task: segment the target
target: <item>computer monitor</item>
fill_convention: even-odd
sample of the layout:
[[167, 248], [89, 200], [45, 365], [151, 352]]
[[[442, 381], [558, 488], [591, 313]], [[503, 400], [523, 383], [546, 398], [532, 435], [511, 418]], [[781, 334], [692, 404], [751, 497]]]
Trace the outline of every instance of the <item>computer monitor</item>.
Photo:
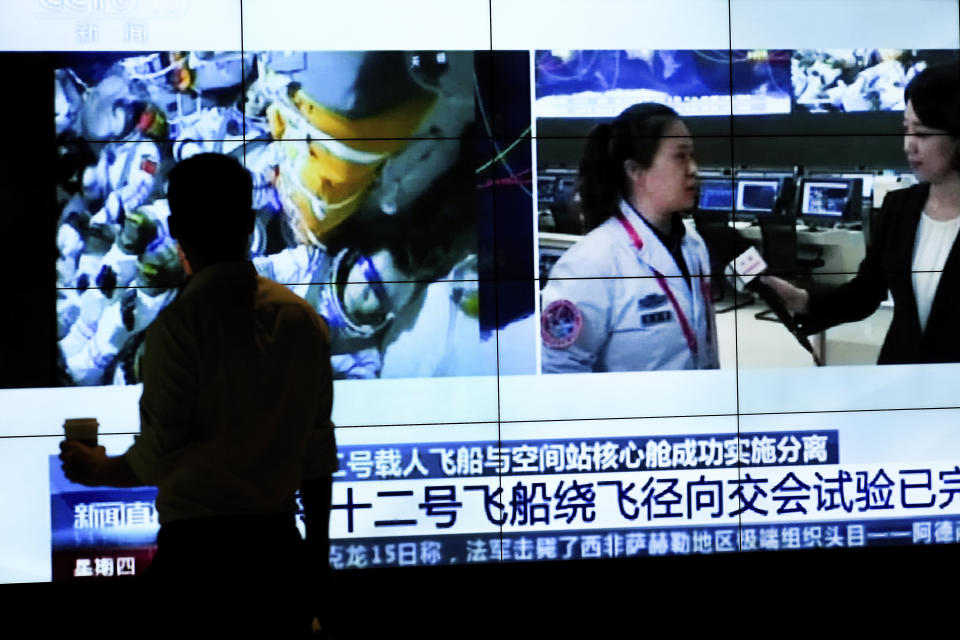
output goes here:
[[729, 212], [732, 211], [734, 202], [734, 185], [732, 179], [708, 179], [700, 181], [700, 193], [699, 197], [698, 208], [703, 211]]
[[860, 222], [863, 186], [861, 179], [820, 179], [813, 178], [804, 180], [802, 185], [799, 215], [810, 224], [834, 224], [842, 222]]
[[554, 220], [556, 232], [563, 233], [581, 235], [586, 232], [574, 204], [577, 185], [577, 171], [572, 169], [546, 169], [538, 178], [538, 205], [541, 210], [549, 210]]
[[874, 175], [870, 173], [845, 173], [840, 176], [845, 179], [860, 179], [862, 186], [862, 197], [865, 201], [870, 198], [872, 198], [874, 179]]
[[739, 179], [737, 183], [736, 209], [738, 213], [756, 213], [761, 214], [774, 212], [776, 208], [778, 192], [778, 180]]
[[538, 201], [543, 204], [548, 204], [553, 203], [557, 188], [557, 178], [554, 176], [539, 176], [537, 179], [537, 190]]
[[840, 169], [833, 170], [823, 170], [811, 171], [806, 174], [807, 179], [812, 180], [822, 180], [826, 181], [839, 180], [859, 180], [861, 185], [861, 204], [869, 207], [872, 201], [876, 174], [872, 172], [859, 170], [855, 171]]

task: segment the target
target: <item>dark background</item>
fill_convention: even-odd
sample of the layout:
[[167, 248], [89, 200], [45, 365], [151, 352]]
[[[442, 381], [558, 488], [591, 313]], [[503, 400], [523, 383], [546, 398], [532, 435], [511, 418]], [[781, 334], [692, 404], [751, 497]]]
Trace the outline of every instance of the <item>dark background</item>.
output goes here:
[[[842, 167], [850, 169], [882, 169], [909, 170], [902, 148], [902, 112], [827, 113], [819, 114], [799, 112], [786, 115], [719, 117], [689, 117], [684, 119], [695, 140], [697, 163], [702, 167], [788, 168], [797, 165], [808, 167]], [[578, 166], [583, 145], [582, 138], [601, 120], [543, 118], [537, 122], [538, 146], [538, 164], [543, 167], [550, 165]]]
[[[690, 638], [817, 637], [844, 636], [915, 637], [929, 629], [948, 634], [955, 607], [954, 564], [957, 558], [956, 545], [933, 547], [900, 547], [835, 551], [820, 550], [612, 560], [400, 569], [369, 569], [336, 573], [332, 594], [327, 598], [328, 626], [335, 638], [443, 638], [604, 639], [666, 637]], [[181, 601], [177, 594], [158, 596], [134, 581], [115, 580], [97, 583], [72, 582], [0, 586], [5, 608], [4, 629], [21, 623], [50, 632], [50, 638], [88, 630], [100, 637], [150, 638], [151, 621], [162, 618], [165, 607], [203, 607], [203, 603]], [[47, 610], [41, 623], [36, 612], [38, 602]]]
[[56, 359], [57, 345], [55, 300], [56, 224], [58, 216], [55, 187], [57, 159], [54, 123], [54, 75], [59, 55], [1, 53], [0, 66], [5, 69], [4, 99], [0, 100], [0, 122], [6, 123], [0, 142], [0, 225], [3, 248], [0, 252], [0, 263], [6, 286], [0, 322], [0, 388], [51, 386], [56, 384]]

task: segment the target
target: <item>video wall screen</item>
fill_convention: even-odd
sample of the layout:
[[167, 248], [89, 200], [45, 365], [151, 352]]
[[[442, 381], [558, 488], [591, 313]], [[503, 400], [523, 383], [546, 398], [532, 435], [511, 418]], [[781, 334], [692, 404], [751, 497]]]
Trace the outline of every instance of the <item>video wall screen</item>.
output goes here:
[[[876, 235], [901, 202], [922, 203], [936, 179], [908, 161], [902, 125], [905, 86], [923, 70], [960, 60], [957, 1], [930, 2], [934, 16], [886, 18], [854, 35], [802, 12], [801, 2], [780, 3], [792, 20], [777, 27], [765, 2], [689, 0], [680, 26], [674, 8], [607, 1], [550, 3], [537, 35], [513, 23], [534, 10], [481, 0], [453, 11], [426, 0], [381, 13], [293, 2], [282, 16], [257, 0], [165, 9], [158, 3], [44, 3], [0, 9], [9, 32], [0, 54], [30, 97], [9, 155], [45, 159], [49, 171], [14, 162], [0, 184], [6, 218], [23, 246], [14, 253], [19, 282], [0, 339], [8, 366], [0, 404], [0, 482], [20, 489], [0, 493], [0, 582], [119, 579], [140, 574], [150, 565], [159, 524], [154, 488], [85, 487], [66, 480], [56, 454], [65, 418], [96, 416], [108, 454], [122, 454], [137, 435], [143, 345], [152, 322], [186, 282], [168, 226], [167, 175], [177, 163], [204, 151], [234, 156], [253, 176], [255, 224], [247, 255], [259, 274], [281, 283], [311, 304], [330, 326], [339, 470], [334, 474], [330, 564], [336, 569], [510, 563], [958, 543], [960, 534], [957, 360], [949, 339], [891, 353], [911, 304], [912, 261], [889, 262]], [[594, 128], [641, 102], [673, 108], [659, 132], [629, 141], [651, 152], [648, 167], [607, 159], [599, 171], [613, 177], [606, 208], [590, 207]], [[871, 277], [876, 305], [814, 332], [755, 276], [764, 269], [836, 306], [859, 295], [856, 282]], [[944, 262], [929, 326], [949, 321], [953, 263]], [[370, 28], [320, 41], [304, 24], [362, 20]], [[857, 0], [837, 9], [846, 16], [871, 5]]]
[[932, 52], [912, 50], [882, 49], [848, 49], [844, 50], [797, 50], [792, 53], [790, 69], [793, 101], [797, 108], [816, 113], [832, 111], [854, 112], [859, 111], [898, 111], [905, 108], [903, 90], [912, 78], [927, 65], [925, 59]]
[[790, 52], [751, 52], [739, 50], [681, 50], [559, 51], [536, 51], [537, 114], [541, 117], [579, 117], [612, 118], [631, 105], [641, 102], [655, 102], [674, 106], [682, 116], [713, 115], [745, 114], [790, 113]]
[[[529, 238], [530, 193], [521, 176], [530, 174], [529, 153], [503, 153], [497, 145], [477, 141], [493, 134], [478, 83], [491, 54], [466, 52], [160, 52], [130, 56], [75, 54], [55, 71], [58, 149], [66, 167], [58, 186], [61, 210], [58, 231], [58, 327], [61, 375], [67, 385], [138, 383], [137, 360], [146, 326], [169, 301], [184, 278], [166, 223], [165, 175], [177, 162], [200, 152], [226, 153], [241, 160], [254, 177], [256, 224], [248, 254], [259, 274], [287, 285], [324, 315], [332, 330], [333, 367], [337, 379], [401, 378], [506, 373], [530, 373], [533, 348], [515, 349], [498, 363], [494, 331], [532, 318], [535, 290], [513, 291], [510, 305], [495, 316], [495, 287], [480, 284], [489, 280], [495, 209], [511, 224], [510, 234]], [[515, 247], [511, 260], [532, 263], [532, 246]], [[495, 194], [486, 195], [501, 174], [513, 179], [521, 175], [512, 190], [501, 181]], [[429, 339], [431, 356], [415, 357], [412, 352]], [[513, 106], [522, 118], [530, 109], [522, 102]], [[441, 334], [446, 347], [437, 349], [436, 336]]]
[[902, 111], [905, 107], [903, 92], [910, 80], [930, 64], [950, 60], [950, 51], [923, 49], [832, 49], [732, 50], [549, 50], [536, 52], [537, 113], [539, 117], [613, 118], [625, 108], [639, 102], [657, 102], [674, 107], [682, 116], [766, 115], [787, 114], [793, 111], [816, 113], [882, 111]]

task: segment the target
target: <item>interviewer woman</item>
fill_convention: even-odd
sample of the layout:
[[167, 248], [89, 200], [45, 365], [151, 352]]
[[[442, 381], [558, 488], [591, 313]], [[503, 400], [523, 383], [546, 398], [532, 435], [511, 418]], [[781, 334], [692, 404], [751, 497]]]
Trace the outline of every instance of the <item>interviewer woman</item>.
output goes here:
[[790, 310], [796, 313], [802, 330], [809, 335], [841, 323], [861, 320], [872, 314], [891, 292], [894, 303], [893, 318], [879, 356], [878, 364], [960, 362], [960, 244], [957, 240], [960, 223], [960, 65], [932, 66], [916, 76], [905, 89], [904, 152], [920, 184], [889, 193], [883, 202], [867, 253], [855, 277], [844, 285], [823, 291], [805, 291], [773, 276], [764, 278], [781, 296]]

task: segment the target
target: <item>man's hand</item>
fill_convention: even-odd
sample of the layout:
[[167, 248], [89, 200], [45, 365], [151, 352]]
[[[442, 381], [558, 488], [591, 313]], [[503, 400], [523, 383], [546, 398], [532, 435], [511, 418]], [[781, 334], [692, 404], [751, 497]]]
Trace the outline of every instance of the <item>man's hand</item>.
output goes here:
[[130, 487], [145, 485], [132, 470], [123, 456], [107, 456], [103, 446], [92, 447], [76, 441], [65, 440], [60, 443], [62, 468], [67, 478], [73, 482], [90, 486]]
[[74, 440], [65, 440], [60, 443], [62, 468], [66, 477], [72, 482], [92, 486], [100, 484], [98, 480], [100, 470], [107, 459], [105, 448], [101, 446], [92, 447]]

